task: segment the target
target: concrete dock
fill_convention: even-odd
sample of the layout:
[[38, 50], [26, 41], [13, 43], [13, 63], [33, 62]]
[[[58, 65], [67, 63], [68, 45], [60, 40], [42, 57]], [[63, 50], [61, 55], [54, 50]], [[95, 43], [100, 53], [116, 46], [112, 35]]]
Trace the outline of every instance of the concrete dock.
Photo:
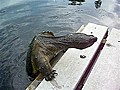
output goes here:
[[[120, 49], [119, 50], [120, 44], [120, 31], [115, 29], [112, 29], [111, 32], [109, 31], [108, 27], [95, 24], [91, 23], [89, 23], [85, 26], [81, 26], [81, 28], [76, 32], [85, 33], [89, 35], [93, 35], [97, 37], [98, 39], [96, 43], [92, 46], [86, 49], [82, 50], [77, 49], [73, 48], [68, 49], [65, 53], [60, 59], [59, 61], [53, 68], [58, 74], [54, 80], [48, 82], [44, 80], [42, 82], [40, 81], [39, 80], [40, 77], [36, 79], [28, 86], [26, 90], [81, 90], [119, 90], [120, 88], [120, 87], [118, 84], [120, 81], [120, 69], [119, 65], [120, 61], [120, 53], [119, 55]], [[81, 58], [80, 55], [82, 55], [86, 56], [85, 58]], [[110, 88], [107, 89], [107, 87], [111, 87], [110, 86], [114, 88], [108, 89]], [[105, 41], [108, 40], [107, 42]]]

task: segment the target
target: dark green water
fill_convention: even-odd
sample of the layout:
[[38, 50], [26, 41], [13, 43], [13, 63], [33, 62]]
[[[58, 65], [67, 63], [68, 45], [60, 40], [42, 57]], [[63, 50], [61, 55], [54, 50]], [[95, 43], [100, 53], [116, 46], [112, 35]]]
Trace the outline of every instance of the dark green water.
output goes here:
[[57, 35], [61, 35], [66, 34], [72, 32], [76, 32], [79, 27], [83, 24], [86, 24], [90, 22], [103, 25], [108, 26], [110, 29], [114, 27], [115, 28], [120, 29], [120, 3], [119, 1], [111, 0], [103, 0], [102, 4], [100, 8], [96, 9], [94, 4], [94, 0], [86, 0], [86, 2], [81, 5], [68, 5], [69, 1], [67, 0], [15, 0], [0, 0], [0, 90], [24, 90], [28, 86], [30, 82], [26, 73], [25, 69], [26, 53], [30, 42], [36, 33], [38, 33], [42, 31], [52, 31]]

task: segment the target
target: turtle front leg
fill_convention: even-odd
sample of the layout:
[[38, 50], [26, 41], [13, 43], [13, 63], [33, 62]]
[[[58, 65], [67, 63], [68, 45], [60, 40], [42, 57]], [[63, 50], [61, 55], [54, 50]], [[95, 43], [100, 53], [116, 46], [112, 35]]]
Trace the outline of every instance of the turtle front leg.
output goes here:
[[50, 81], [54, 79], [55, 77], [55, 76], [59, 75], [56, 73], [56, 70], [53, 70], [49, 62], [50, 61], [44, 60], [43, 59], [44, 62], [40, 64], [40, 71], [43, 75], [46, 81]]
[[45, 76], [45, 80], [48, 81], [50, 81], [54, 79], [56, 75], [57, 77], [58, 73], [56, 73], [56, 70], [51, 70], [53, 71], [49, 74]]

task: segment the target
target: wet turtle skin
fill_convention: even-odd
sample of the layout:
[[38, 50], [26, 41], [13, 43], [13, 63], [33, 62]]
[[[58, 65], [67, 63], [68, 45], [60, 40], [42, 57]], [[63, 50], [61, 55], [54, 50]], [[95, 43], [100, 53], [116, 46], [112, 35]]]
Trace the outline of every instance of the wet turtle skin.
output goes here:
[[83, 33], [72, 33], [62, 36], [57, 36], [59, 37], [53, 36], [55, 35], [51, 32], [43, 32], [41, 33], [36, 35], [31, 42], [29, 46], [28, 53], [27, 52], [26, 68], [27, 74], [33, 78], [35, 78], [39, 73], [43, 73], [42, 74], [44, 77], [46, 81], [50, 81], [55, 78], [56, 74], [58, 74], [54, 71], [56, 70], [53, 70], [50, 64], [50, 60], [55, 57], [58, 53], [69, 48], [85, 49], [86, 48], [91, 46], [97, 41], [97, 37], [95, 37], [92, 35], [87, 35]]

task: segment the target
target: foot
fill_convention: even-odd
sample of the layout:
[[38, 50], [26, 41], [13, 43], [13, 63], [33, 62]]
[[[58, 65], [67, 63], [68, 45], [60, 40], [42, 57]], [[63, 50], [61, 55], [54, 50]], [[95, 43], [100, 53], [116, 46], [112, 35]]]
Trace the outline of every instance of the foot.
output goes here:
[[58, 73], [56, 73], [56, 70], [54, 70], [49, 74], [45, 77], [46, 82], [47, 81], [50, 81], [55, 78], [56, 75], [57, 77]]

